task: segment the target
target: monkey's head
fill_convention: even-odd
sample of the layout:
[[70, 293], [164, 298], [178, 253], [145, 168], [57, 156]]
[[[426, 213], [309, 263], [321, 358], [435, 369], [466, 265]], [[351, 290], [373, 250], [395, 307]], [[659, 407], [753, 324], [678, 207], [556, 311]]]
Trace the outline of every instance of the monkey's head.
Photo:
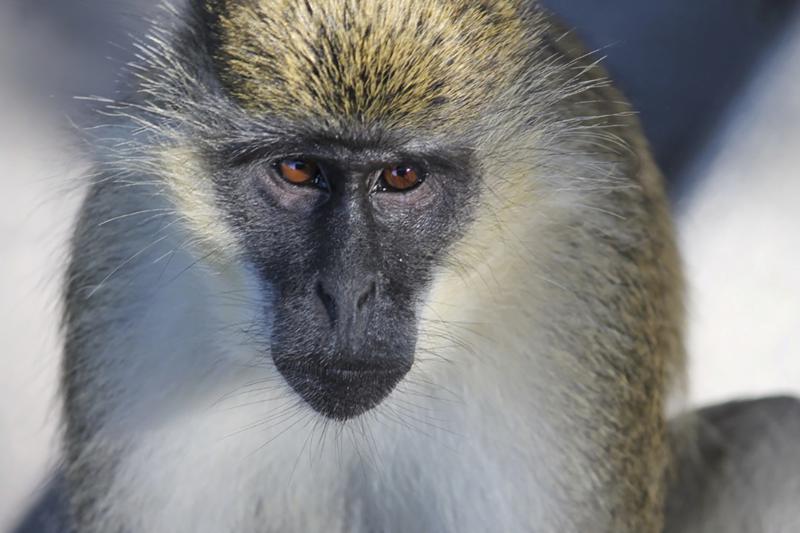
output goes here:
[[[502, 152], [548, 113], [535, 96], [547, 79], [547, 67], [536, 47], [541, 39], [536, 14], [525, 3], [512, 0], [451, 1], [443, 0], [236, 0], [196, 2], [196, 16], [167, 54], [155, 44], [142, 92], [148, 96], [147, 112], [158, 116], [170, 140], [159, 148], [179, 213], [212, 254], [232, 250], [233, 260], [253, 266], [269, 295], [265, 317], [270, 358], [290, 386], [315, 410], [331, 418], [348, 419], [377, 406], [404, 377], [414, 363], [420, 320], [433, 278], [448, 265], [452, 249], [476, 229], [480, 199], [494, 188], [527, 186], [511, 152]], [[491, 217], [481, 216], [484, 230], [493, 224]]]

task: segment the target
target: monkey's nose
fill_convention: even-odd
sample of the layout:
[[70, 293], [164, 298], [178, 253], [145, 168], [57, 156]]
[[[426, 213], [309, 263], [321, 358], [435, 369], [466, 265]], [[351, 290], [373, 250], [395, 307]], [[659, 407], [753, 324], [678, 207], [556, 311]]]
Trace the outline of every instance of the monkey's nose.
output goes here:
[[376, 275], [365, 275], [356, 280], [354, 275], [350, 280], [319, 280], [316, 285], [316, 295], [321, 307], [332, 326], [347, 337], [355, 335], [363, 335], [372, 313], [378, 294], [378, 284]]

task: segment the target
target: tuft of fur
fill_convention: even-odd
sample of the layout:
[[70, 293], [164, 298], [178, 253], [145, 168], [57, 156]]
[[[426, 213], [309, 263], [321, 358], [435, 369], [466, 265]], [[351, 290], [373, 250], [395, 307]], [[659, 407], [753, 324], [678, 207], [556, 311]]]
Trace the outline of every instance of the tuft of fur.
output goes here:
[[407, 128], [418, 125], [451, 129], [456, 121], [474, 120], [487, 101], [500, 96], [505, 88], [518, 79], [528, 53], [539, 37], [535, 26], [523, 18], [517, 2], [506, 0], [486, 0], [474, 3], [441, 1], [365, 2], [356, 0], [309, 2], [281, 1], [225, 4], [217, 22], [219, 45], [216, 60], [222, 80], [232, 93], [247, 109], [288, 114], [291, 118], [336, 124], [348, 120], [358, 123]]
[[[131, 98], [107, 103], [108, 123], [97, 141], [97, 172], [75, 233], [65, 299], [65, 476], [73, 526], [81, 532], [148, 531], [505, 531], [652, 533], [661, 531], [666, 469], [665, 400], [682, 373], [682, 280], [661, 180], [629, 107], [574, 39], [531, 3], [509, 0], [458, 1], [196, 1], [188, 11], [169, 10], [141, 48]], [[269, 357], [270, 291], [259, 280], [211, 185], [213, 173], [262, 144], [290, 140], [301, 132], [347, 143], [377, 144], [390, 135], [412, 143], [446, 142], [466, 149], [485, 177], [475, 218], [440, 266], [422, 310], [415, 367], [385, 402], [357, 420], [341, 423], [322, 419], [301, 402], [281, 380]]]

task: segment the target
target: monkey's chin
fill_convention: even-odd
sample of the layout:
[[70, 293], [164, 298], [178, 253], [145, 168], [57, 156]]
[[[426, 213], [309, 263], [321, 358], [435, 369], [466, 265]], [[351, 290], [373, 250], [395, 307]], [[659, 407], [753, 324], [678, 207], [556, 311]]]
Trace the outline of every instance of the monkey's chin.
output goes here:
[[387, 368], [351, 369], [276, 360], [276, 366], [288, 383], [311, 408], [329, 418], [342, 421], [356, 417], [379, 405], [394, 389], [410, 369], [411, 364]]

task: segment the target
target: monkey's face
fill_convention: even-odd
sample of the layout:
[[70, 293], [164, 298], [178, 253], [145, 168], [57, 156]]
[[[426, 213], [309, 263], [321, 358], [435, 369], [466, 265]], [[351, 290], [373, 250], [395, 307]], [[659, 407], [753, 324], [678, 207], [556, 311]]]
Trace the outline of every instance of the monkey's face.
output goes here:
[[[296, 2], [288, 1], [214, 2], [204, 18], [210, 59], [220, 102], [233, 102], [242, 119], [231, 127], [239, 139], [231, 157], [209, 157], [215, 192], [270, 293], [270, 354], [282, 376], [309, 405], [326, 416], [343, 420], [380, 404], [411, 368], [417, 344], [418, 318], [431, 278], [472, 220], [481, 187], [481, 171], [470, 130], [514, 80], [529, 40], [515, 1], [494, 0], [473, 6], [413, 0], [387, 2], [347, 1]], [[229, 118], [206, 120], [224, 126]]]
[[277, 368], [294, 390], [319, 413], [341, 420], [357, 415], [377, 405], [407, 373], [413, 363], [418, 325], [417, 316], [429, 280], [445, 251], [469, 221], [478, 173], [463, 153], [447, 157], [444, 147], [436, 151], [371, 149], [341, 146], [333, 140], [296, 142], [279, 152], [277, 148], [217, 172], [219, 188], [244, 239], [247, 253], [273, 293], [271, 355]]

